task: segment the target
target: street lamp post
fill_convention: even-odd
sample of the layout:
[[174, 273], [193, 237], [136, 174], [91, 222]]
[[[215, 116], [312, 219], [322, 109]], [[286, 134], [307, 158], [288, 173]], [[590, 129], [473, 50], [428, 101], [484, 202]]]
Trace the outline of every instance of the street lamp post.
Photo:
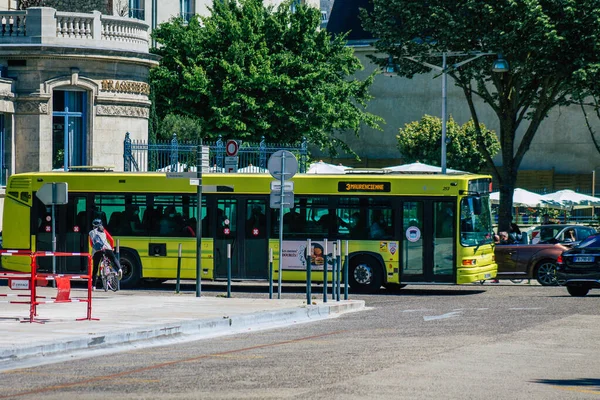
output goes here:
[[[488, 52], [486, 53], [466, 53], [444, 52], [442, 54], [442, 67], [435, 65], [417, 59], [413, 57], [405, 57], [408, 59], [426, 66], [442, 72], [442, 126], [441, 149], [441, 170], [442, 174], [446, 174], [447, 168], [447, 74], [449, 70], [455, 69], [483, 56], [494, 55], [498, 55], [492, 66], [492, 71], [500, 73], [507, 72], [509, 69], [509, 63], [503, 58], [501, 53]], [[472, 57], [450, 66], [447, 65], [447, 56], [468, 56], [471, 55]]]

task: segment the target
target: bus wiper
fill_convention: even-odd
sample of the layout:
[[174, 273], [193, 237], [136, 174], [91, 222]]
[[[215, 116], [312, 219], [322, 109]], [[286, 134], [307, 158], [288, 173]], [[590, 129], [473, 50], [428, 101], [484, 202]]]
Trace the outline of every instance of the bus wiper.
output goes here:
[[481, 245], [486, 243], [487, 239], [481, 239], [481, 240], [477, 242], [477, 245], [474, 250], [474, 252], [475, 254]]

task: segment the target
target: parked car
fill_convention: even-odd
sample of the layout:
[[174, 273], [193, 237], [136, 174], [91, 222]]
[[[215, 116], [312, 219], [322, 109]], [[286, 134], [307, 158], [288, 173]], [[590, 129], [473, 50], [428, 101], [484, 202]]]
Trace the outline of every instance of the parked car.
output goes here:
[[551, 244], [547, 243], [541, 244], [530, 244], [516, 243], [514, 244], [500, 244], [495, 246], [495, 256], [498, 267], [497, 279], [536, 279], [541, 285], [548, 286], [556, 285], [555, 275], [556, 269], [556, 259], [568, 248], [560, 244]]
[[593, 288], [600, 288], [600, 234], [595, 234], [585, 239], [577, 246], [563, 252], [557, 260], [557, 274], [556, 276], [558, 284], [565, 286], [570, 295], [578, 297], [585, 296]]
[[547, 243], [554, 244], [558, 243], [569, 246], [575, 245], [591, 235], [598, 233], [595, 229], [587, 226], [571, 224], [549, 224], [545, 225], [535, 226], [527, 231], [528, 237], [528, 242], [534, 244], [542, 244]]

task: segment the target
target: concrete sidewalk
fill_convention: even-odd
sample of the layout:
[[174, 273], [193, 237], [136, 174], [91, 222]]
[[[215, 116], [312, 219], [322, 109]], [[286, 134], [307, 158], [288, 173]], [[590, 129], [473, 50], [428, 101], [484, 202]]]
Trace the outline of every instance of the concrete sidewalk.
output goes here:
[[[19, 361], [80, 350], [105, 348], [110, 346], [179, 338], [198, 339], [290, 325], [334, 317], [342, 313], [364, 309], [364, 301], [355, 300], [322, 302], [318, 301], [307, 307], [305, 299], [268, 299], [209, 297], [205, 295], [199, 298], [192, 294], [161, 294], [156, 296], [138, 295], [134, 292], [111, 292], [97, 291], [93, 293], [92, 317], [100, 320], [75, 321], [87, 317], [87, 302], [43, 304], [37, 306], [39, 320], [46, 323], [29, 323], [29, 304], [10, 304], [5, 301], [28, 300], [23, 297], [0, 297], [0, 366], [0, 370], [9, 369], [11, 364]], [[71, 289], [71, 299], [87, 298], [87, 291], [83, 289]], [[56, 288], [38, 288], [38, 296], [56, 296]], [[7, 286], [0, 286], [0, 294], [28, 294], [28, 291], [11, 291]]]

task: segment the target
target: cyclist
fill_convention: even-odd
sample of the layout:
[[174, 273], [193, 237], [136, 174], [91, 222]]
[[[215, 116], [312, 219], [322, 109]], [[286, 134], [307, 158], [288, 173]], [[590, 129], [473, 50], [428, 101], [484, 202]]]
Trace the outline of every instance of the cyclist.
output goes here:
[[99, 265], [101, 261], [103, 252], [118, 270], [118, 276], [120, 280], [122, 277], [122, 270], [120, 265], [113, 252], [114, 240], [108, 231], [104, 229], [103, 224], [101, 219], [98, 218], [93, 220], [93, 228], [89, 233], [89, 241], [92, 249], [93, 269], [93, 281], [92, 288], [95, 289]]

